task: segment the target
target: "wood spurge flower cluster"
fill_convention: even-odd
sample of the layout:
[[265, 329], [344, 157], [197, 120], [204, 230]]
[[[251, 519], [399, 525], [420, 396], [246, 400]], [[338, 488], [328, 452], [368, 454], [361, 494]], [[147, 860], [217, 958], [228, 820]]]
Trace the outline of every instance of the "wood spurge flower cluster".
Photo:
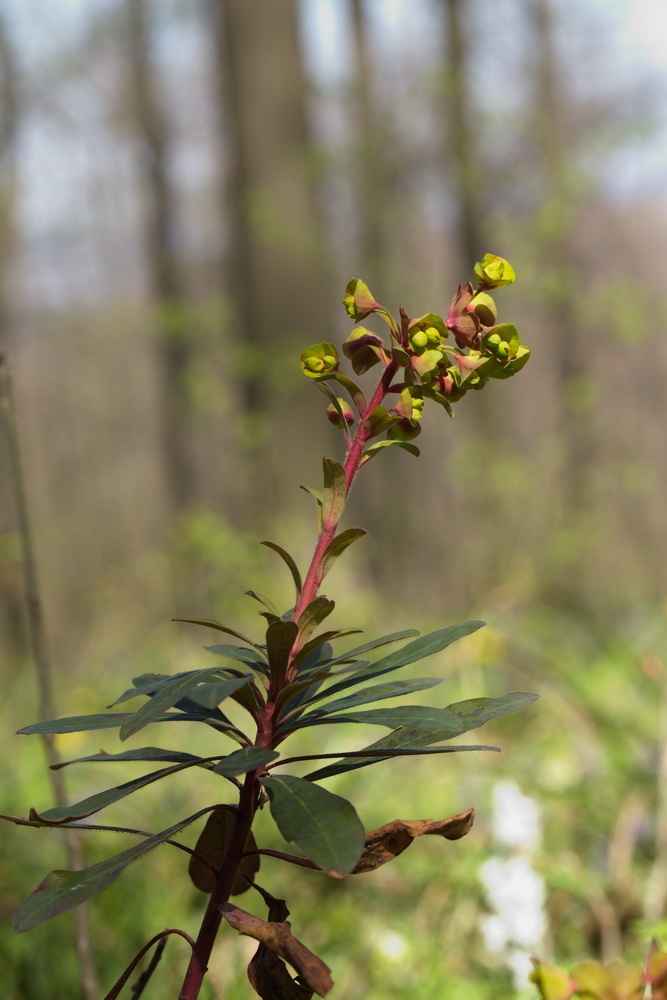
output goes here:
[[[536, 696], [522, 692], [467, 700], [437, 708], [401, 703], [399, 707], [377, 707], [378, 703], [438, 685], [439, 678], [397, 679], [388, 676], [445, 648], [484, 625], [476, 620], [445, 626], [425, 635], [408, 628], [340, 650], [341, 641], [360, 630], [324, 625], [336, 606], [321, 590], [323, 580], [343, 551], [367, 532], [357, 527], [340, 528], [350, 488], [359, 471], [383, 448], [394, 445], [419, 456], [413, 440], [419, 435], [427, 401], [448, 411], [470, 390], [480, 390], [492, 379], [506, 379], [521, 370], [530, 356], [512, 323], [496, 324], [496, 305], [490, 293], [514, 281], [514, 271], [505, 259], [488, 253], [474, 270], [478, 285], [459, 286], [445, 317], [431, 312], [411, 319], [401, 306], [398, 320], [374, 298], [365, 282], [355, 278], [348, 284], [343, 305], [355, 324], [375, 314], [389, 326], [388, 339], [357, 325], [341, 349], [357, 377], [378, 366], [379, 379], [369, 395], [340, 368], [341, 358], [334, 343], [316, 343], [301, 353], [301, 369], [328, 398], [327, 416], [344, 434], [345, 460], [323, 459], [323, 489], [308, 489], [318, 508], [318, 529], [312, 557], [304, 576], [289, 552], [275, 542], [264, 542], [287, 566], [295, 588], [294, 606], [283, 612], [264, 596], [248, 590], [265, 620], [262, 637], [250, 637], [212, 618], [178, 618], [227, 640], [204, 647], [214, 664], [172, 675], [150, 673], [135, 677], [106, 712], [28, 725], [21, 734], [116, 730], [122, 743], [155, 723], [191, 722], [206, 726], [217, 739], [210, 756], [198, 756], [181, 749], [163, 749], [151, 745], [82, 757], [72, 763], [130, 761], [160, 765], [158, 769], [70, 805], [6, 818], [25, 826], [115, 830], [134, 839], [120, 854], [83, 870], [51, 872], [21, 905], [14, 918], [15, 931], [23, 932], [109, 889], [129, 865], [163, 843], [177, 847], [189, 856], [188, 876], [208, 898], [198, 935], [171, 929], [156, 935], [138, 954], [105, 998], [117, 998], [142, 957], [165, 936], [177, 932], [192, 948], [179, 1000], [198, 998], [221, 923], [257, 940], [259, 946], [248, 968], [249, 981], [259, 997], [299, 1000], [326, 995], [333, 986], [328, 966], [292, 934], [287, 906], [258, 881], [263, 856], [339, 878], [368, 874], [400, 855], [422, 834], [456, 841], [470, 831], [474, 810], [441, 820], [390, 820], [377, 830], [366, 831], [352, 803], [325, 789], [321, 783], [331, 776], [399, 758], [497, 748], [450, 742], [490, 720], [525, 708]], [[90, 822], [90, 817], [148, 785], [182, 771], [202, 768], [218, 776], [230, 800], [206, 805], [155, 834]], [[287, 756], [283, 751], [287, 739], [305, 728], [353, 724], [377, 725], [390, 732], [355, 751]], [[266, 806], [288, 846], [285, 852], [265, 849], [253, 834], [253, 818]], [[179, 834], [198, 821], [204, 824], [193, 849], [181, 843]], [[290, 774], [290, 765], [311, 761], [313, 769], [301, 777]], [[223, 709], [230, 701], [244, 709], [246, 724]], [[244, 892], [259, 915], [230, 901]], [[128, 712], [126, 702], [142, 698], [140, 708]], [[170, 726], [176, 738], [188, 730]]]

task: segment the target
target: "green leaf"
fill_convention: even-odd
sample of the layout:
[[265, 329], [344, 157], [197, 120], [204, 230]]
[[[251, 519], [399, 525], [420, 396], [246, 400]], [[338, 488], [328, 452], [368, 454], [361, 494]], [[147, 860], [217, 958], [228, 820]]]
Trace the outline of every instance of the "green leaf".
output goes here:
[[333, 612], [336, 603], [330, 600], [326, 596], [322, 595], [310, 602], [299, 617], [298, 622], [298, 631], [303, 640], [308, 640], [314, 630]]
[[293, 558], [285, 549], [273, 542], [265, 540], [259, 543], [270, 548], [274, 551], [281, 557], [288, 567], [293, 578], [298, 598], [302, 589], [302, 582], [299, 570]]
[[[341, 762], [329, 765], [305, 776], [308, 780], [320, 780], [337, 774], [364, 767], [396, 755], [402, 755], [404, 751], [422, 753], [424, 748], [435, 743], [443, 742], [451, 739], [453, 735], [459, 735], [448, 730], [434, 730], [429, 732], [415, 729], [402, 728], [388, 734], [372, 744], [364, 748], [362, 752], [350, 755]], [[495, 747], [456, 745], [448, 748], [438, 748], [437, 752], [447, 753], [472, 750], [499, 750]], [[374, 756], [370, 758], [362, 755], [372, 751]], [[387, 751], [386, 755], [376, 755], [378, 751]], [[395, 754], [396, 751], [401, 751], [401, 754]]]
[[363, 826], [354, 808], [350, 802], [303, 779], [291, 776], [275, 776], [261, 780], [269, 796], [271, 812], [281, 834], [286, 841], [295, 843], [310, 860], [332, 875], [343, 876], [350, 873], [358, 861], [364, 846], [365, 834]]
[[152, 747], [133, 749], [114, 754], [101, 750], [98, 754], [86, 756], [52, 765], [51, 769], [56, 770], [72, 764], [84, 762], [108, 762], [125, 761], [132, 762], [159, 761], [177, 763], [196, 762], [202, 759], [191, 754]]
[[244, 592], [246, 596], [249, 596], [261, 604], [271, 613], [279, 617], [279, 613], [276, 607], [269, 598], [253, 590], [248, 590]]
[[258, 650], [261, 654], [262, 648], [244, 635], [223, 625], [216, 620], [212, 619], [208, 619], [174, 618], [172, 621], [199, 625], [212, 628], [230, 635], [237, 638]]
[[378, 406], [367, 416], [365, 421], [368, 437], [374, 437], [382, 433], [387, 430], [395, 424], [399, 418], [396, 414], [392, 414], [383, 406]]
[[329, 665], [332, 666], [341, 662], [350, 660], [356, 657], [381, 646], [386, 645], [408, 638], [419, 635], [419, 631], [415, 629], [408, 629], [380, 637], [369, 641], [349, 651], [342, 656], [331, 661]]
[[[312, 715], [329, 715], [352, 708], [362, 704], [400, 696], [435, 686], [443, 682], [441, 678], [425, 678], [405, 681], [396, 681], [364, 688], [352, 695], [330, 702], [316, 710]], [[325, 691], [318, 694], [309, 704], [327, 697], [329, 692]]]
[[337, 524], [341, 517], [345, 505], [347, 488], [345, 470], [341, 464], [332, 459], [323, 458], [324, 484], [322, 514], [323, 526], [328, 527], [333, 524]]
[[255, 769], [278, 758], [280, 754], [276, 751], [268, 750], [257, 746], [253, 746], [239, 750], [224, 758], [213, 768], [214, 772], [226, 777], [234, 777]]
[[409, 727], [413, 729], [423, 729], [431, 731], [436, 728], [440, 731], [447, 730], [450, 736], [462, 734], [465, 730], [459, 717], [446, 710], [415, 705], [348, 713], [341, 715], [331, 715], [311, 714], [301, 717], [295, 722], [287, 722], [285, 728], [289, 731], [314, 725], [355, 723], [386, 726], [388, 728]]
[[342, 532], [332, 539], [324, 551], [321, 558], [319, 567], [322, 578], [326, 575], [335, 561], [349, 545], [367, 534], [366, 529], [355, 528], [351, 528]]
[[105, 713], [83, 716], [78, 716], [40, 722], [23, 728], [16, 732], [20, 735], [73, 733], [119, 727], [125, 719], [130, 717], [132, 713]]
[[314, 669], [317, 664], [313, 664], [309, 666], [306, 663], [314, 652], [320, 647], [329, 644], [331, 640], [353, 634], [357, 634], [362, 630], [358, 629], [343, 629], [324, 632], [306, 642], [302, 648], [292, 661], [292, 666], [299, 671], [300, 674]]
[[460, 639], [475, 632], [486, 623], [480, 621], [472, 620], [439, 629], [418, 638], [401, 649], [388, 654], [370, 665], [354, 672], [331, 687], [327, 693], [333, 694], [374, 677], [393, 671], [418, 660], [435, 654]]
[[112, 788], [94, 794], [70, 806], [55, 807], [48, 809], [42, 813], [34, 813], [40, 819], [52, 823], [68, 822], [85, 818], [101, 810], [141, 788], [173, 773], [204, 763], [206, 758], [194, 758], [194, 759], [152, 772]]
[[474, 751], [489, 751], [500, 752], [500, 748], [494, 746], [480, 745], [458, 745], [416, 748], [406, 748], [390, 750], [374, 750], [366, 749], [347, 753], [329, 754], [317, 754], [302, 758], [288, 758], [288, 760], [296, 760], [337, 758], [338, 763], [309, 773], [306, 780], [316, 781], [335, 774], [399, 757], [435, 755]]
[[13, 928], [16, 933], [27, 931], [59, 914], [75, 907], [101, 893], [111, 885], [128, 865], [171, 838], [208, 811], [209, 807], [199, 811], [176, 824], [111, 858], [85, 869], [74, 871], [52, 871], [20, 905], [14, 916]]
[[268, 663], [264, 655], [251, 649], [224, 644], [218, 644], [210, 646], [203, 646], [206, 651], [241, 662], [263, 675], [268, 674]]
[[297, 624], [291, 621], [280, 621], [270, 624], [266, 634], [267, 642], [267, 652], [272, 680], [276, 682], [282, 682], [289, 660], [289, 656], [299, 630]]
[[464, 725], [466, 732], [479, 727], [493, 719], [516, 713], [538, 699], [538, 695], [520, 692], [514, 692], [499, 697], [477, 698], [467, 700], [447, 706], [448, 711], [458, 716]]
[[385, 440], [372, 444], [365, 450], [360, 465], [364, 464], [376, 455], [380, 449], [388, 447], [395, 446], [407, 451], [416, 457], [420, 457], [420, 449], [409, 441], [393, 440]]
[[[164, 711], [172, 707], [186, 695], [188, 691], [200, 682], [217, 673], [217, 668], [209, 668], [183, 676], [178, 676], [170, 683], [165, 685], [136, 712], [123, 721], [120, 727], [119, 738], [123, 741], [150, 723], [157, 720]], [[235, 678], [220, 683], [220, 689], [225, 686], [227, 694], [223, 698], [244, 685], [248, 684], [250, 676]]]
[[321, 533], [323, 525], [322, 513], [323, 511], [323, 503], [324, 499], [323, 495], [320, 491], [301, 485], [300, 489], [312, 496], [316, 502], [318, 510], [318, 522], [319, 532]]
[[359, 413], [363, 413], [368, 409], [368, 404], [365, 395], [357, 383], [346, 375], [340, 372], [336, 372], [331, 378], [344, 388], [349, 394]]

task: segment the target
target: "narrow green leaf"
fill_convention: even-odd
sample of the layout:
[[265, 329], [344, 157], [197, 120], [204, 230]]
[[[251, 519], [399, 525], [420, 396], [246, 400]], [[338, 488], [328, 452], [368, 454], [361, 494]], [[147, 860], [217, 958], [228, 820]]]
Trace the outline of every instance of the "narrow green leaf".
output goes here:
[[322, 595], [314, 599], [304, 610], [300, 616], [297, 624], [299, 633], [303, 640], [308, 640], [312, 633], [332, 612], [335, 606], [335, 602]]
[[237, 751], [221, 760], [212, 770], [216, 773], [228, 777], [234, 777], [248, 772], [280, 757], [280, 753], [255, 746], [251, 746]]
[[175, 618], [172, 621], [199, 625], [212, 628], [230, 635], [244, 642], [258, 650], [261, 654], [262, 649], [250, 639], [244, 635], [223, 625], [216, 620], [212, 619], [207, 619]]
[[87, 756], [51, 765], [51, 769], [56, 770], [72, 764], [84, 762], [109, 762], [124, 761], [133, 762], [158, 761], [175, 763], [196, 762], [201, 759], [191, 754], [152, 747], [146, 747], [124, 751], [119, 753], [108, 753], [102, 750], [97, 754]]
[[538, 699], [538, 695], [520, 692], [513, 692], [499, 697], [477, 698], [467, 700], [447, 706], [448, 710], [459, 717], [465, 727], [464, 731], [466, 732], [479, 727], [493, 719], [516, 713]]
[[20, 933], [31, 929], [59, 914], [77, 906], [107, 889], [118, 877], [127, 866], [171, 838], [208, 811], [207, 807], [114, 857], [87, 868], [75, 871], [52, 871], [20, 905], [14, 916], [13, 927], [15, 932]]
[[306, 776], [307, 780], [316, 781], [347, 771], [403, 756], [420, 756], [475, 751], [488, 751], [501, 752], [498, 747], [482, 745], [458, 745], [417, 748], [411, 749], [407, 748], [383, 751], [362, 750], [345, 754], [335, 754], [321, 755], [322, 759], [336, 756], [339, 763], [326, 766], [310, 773]]
[[348, 446], [351, 441], [349, 427], [345, 414], [337, 396], [328, 384], [324, 380], [320, 380], [315, 383], [320, 391], [329, 399], [331, 404], [337, 412], [340, 422], [339, 427], [342, 431]]
[[410, 442], [399, 440], [384, 440], [370, 445], [364, 452], [360, 465], [364, 464], [376, 455], [381, 449], [394, 446], [403, 449], [416, 457], [420, 457], [420, 449], [415, 445]]
[[298, 598], [302, 589], [302, 582], [300, 573], [295, 561], [291, 555], [284, 549], [275, 543], [266, 540], [259, 543], [270, 548], [274, 551], [281, 557], [288, 567], [293, 578]]
[[339, 715], [329, 715], [311, 714], [304, 716], [293, 722], [288, 721], [284, 727], [288, 731], [316, 725], [354, 723], [386, 726], [387, 728], [408, 727], [415, 729], [434, 730], [449, 730], [449, 737], [465, 732], [464, 727], [459, 717], [446, 710], [417, 705], [355, 712], [349, 712]]
[[323, 518], [322, 514], [323, 510], [323, 504], [324, 498], [322, 492], [302, 485], [301, 484], [300, 489], [312, 496], [316, 502], [318, 510], [318, 525], [319, 533], [321, 533], [323, 525]]
[[345, 470], [341, 464], [332, 459], [323, 458], [324, 482], [322, 516], [323, 523], [326, 528], [332, 524], [337, 524], [341, 517], [345, 505], [347, 488]]
[[350, 660], [358, 656], [381, 646], [419, 635], [419, 630], [413, 629], [408, 629], [377, 638], [369, 641], [349, 651], [342, 656], [330, 662], [332, 666], [337, 663]]
[[357, 634], [362, 630], [358, 629], [343, 629], [324, 632], [306, 642], [301, 650], [293, 659], [292, 665], [299, 670], [299, 673], [313, 669], [315, 664], [308, 666], [306, 662], [314, 651], [323, 646], [330, 646], [330, 640], [347, 636], [353, 634]]
[[363, 850], [365, 835], [363, 826], [352, 804], [346, 800], [300, 778], [283, 775], [261, 779], [269, 796], [271, 812], [281, 834], [286, 841], [295, 843], [310, 860], [329, 873], [338, 876], [348, 875], [355, 866]]
[[365, 396], [363, 392], [356, 382], [348, 376], [336, 371], [330, 378], [346, 389], [360, 414], [365, 412], [368, 408], [368, 404]]
[[[404, 681], [396, 681], [368, 687], [344, 698], [330, 702], [314, 711], [311, 715], [329, 715], [355, 707], [359, 705], [389, 698], [397, 697], [436, 686], [442, 682], [443, 678], [423, 678]], [[325, 691], [319, 693], [316, 697], [310, 700], [310, 704], [327, 697], [329, 692]]]
[[[137, 711], [122, 722], [119, 733], [119, 738], [123, 741], [140, 730], [151, 722], [156, 720], [164, 711], [172, 707], [200, 682], [205, 680], [218, 672], [217, 668], [210, 668], [175, 678], [170, 684], [166, 684]], [[248, 684], [250, 676], [239, 678], [233, 678], [224, 682], [220, 682], [220, 691], [225, 686], [228, 695], [242, 686]]]
[[203, 646], [206, 651], [241, 662], [263, 675], [268, 674], [268, 662], [263, 654], [251, 649], [224, 644], [218, 644], [210, 646]]
[[[343, 772], [368, 766], [376, 761], [389, 759], [395, 750], [420, 750], [433, 744], [448, 741], [458, 733], [452, 733], [449, 729], [441, 730], [423, 731], [418, 729], [400, 728], [364, 748], [364, 751], [388, 751], [387, 756], [370, 758], [358, 755], [349, 756], [342, 764], [334, 764], [318, 770], [307, 775], [308, 780], [319, 780]], [[498, 749], [493, 747], [469, 747], [457, 745], [452, 747], [450, 752], [472, 749]]]
[[285, 675], [290, 653], [298, 632], [298, 625], [291, 621], [280, 621], [270, 624], [266, 634], [267, 642], [267, 652], [271, 674], [273, 681], [281, 682]]
[[112, 788], [94, 794], [72, 805], [51, 808], [42, 813], [35, 814], [41, 819], [53, 823], [68, 822], [85, 818], [103, 809], [137, 790], [162, 778], [190, 767], [205, 763], [206, 758], [194, 758], [194, 759], [152, 772]]
[[276, 607], [269, 598], [253, 590], [248, 590], [244, 592], [246, 596], [249, 596], [261, 604], [271, 613], [279, 617], [279, 613]]
[[[145, 674], [133, 679], [133, 687], [126, 690], [123, 694], [107, 707], [111, 708], [135, 697], [142, 696], [152, 696], [177, 678], [193, 677], [199, 671], [188, 671], [171, 675], [159, 674]], [[218, 672], [222, 678], [225, 673], [225, 668], [221, 667]]]
[[400, 649], [386, 655], [374, 663], [357, 671], [352, 672], [350, 676], [343, 679], [329, 689], [328, 694], [334, 694], [356, 684], [395, 670], [441, 651], [456, 641], [475, 632], [485, 624], [483, 621], [472, 620], [439, 629], [418, 638]]
[[333, 564], [343, 551], [355, 541], [368, 533], [365, 529], [355, 528], [351, 528], [342, 532], [333, 539], [326, 548], [321, 558], [319, 566], [322, 578], [328, 573]]
[[78, 716], [40, 722], [23, 728], [16, 732], [20, 735], [73, 733], [119, 727], [125, 719], [129, 718], [132, 713], [105, 713], [83, 716]]

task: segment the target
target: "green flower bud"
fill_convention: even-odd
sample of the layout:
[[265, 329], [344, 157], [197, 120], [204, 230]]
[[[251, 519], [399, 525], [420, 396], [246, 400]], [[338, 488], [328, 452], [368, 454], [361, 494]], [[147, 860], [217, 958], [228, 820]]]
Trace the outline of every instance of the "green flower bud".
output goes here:
[[[344, 419], [348, 426], [353, 424], [355, 420], [354, 414], [348, 402], [344, 398], [337, 397], [337, 401], [343, 414]], [[330, 403], [326, 409], [326, 413], [327, 417], [331, 423], [338, 427], [342, 427], [341, 414], [334, 404]]]
[[430, 326], [424, 331], [426, 335], [427, 339], [429, 345], [434, 346], [439, 346], [442, 340], [441, 334], [435, 326]]
[[484, 344], [491, 350], [495, 352], [498, 346], [501, 342], [501, 338], [499, 334], [493, 333], [484, 338]]
[[346, 288], [346, 295], [343, 301], [347, 314], [356, 322], [363, 319], [380, 308], [380, 304], [374, 298], [368, 287], [361, 279], [353, 278], [348, 284]]
[[496, 304], [491, 296], [484, 292], [479, 292], [472, 300], [468, 308], [472, 310], [477, 316], [483, 326], [492, 326], [496, 323], [497, 311]]
[[[418, 351], [423, 349], [429, 344], [429, 338], [426, 332], [421, 330], [418, 330], [410, 336], [410, 343], [413, 349]], [[439, 336], [437, 342], [439, 343], [440, 339]]]
[[313, 379], [334, 372], [338, 367], [338, 355], [335, 345], [328, 343], [313, 344], [303, 352], [300, 359], [300, 367], [304, 374]]
[[509, 343], [502, 341], [497, 345], [495, 353], [499, 359], [510, 357], [510, 347]]
[[516, 277], [514, 270], [507, 260], [494, 254], [486, 253], [481, 261], [475, 264], [474, 271], [480, 290], [503, 287], [512, 283]]

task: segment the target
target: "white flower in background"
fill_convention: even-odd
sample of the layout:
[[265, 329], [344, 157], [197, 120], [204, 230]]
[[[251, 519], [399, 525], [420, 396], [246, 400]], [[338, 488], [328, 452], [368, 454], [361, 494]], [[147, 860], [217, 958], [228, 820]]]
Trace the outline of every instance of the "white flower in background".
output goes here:
[[544, 880], [531, 866], [531, 856], [541, 845], [540, 809], [536, 802], [523, 794], [513, 781], [504, 780], [497, 783], [494, 789], [492, 827], [494, 839], [498, 846], [498, 853], [487, 860], [480, 870], [480, 878], [484, 886], [490, 911], [480, 922], [480, 929], [488, 949], [502, 958], [505, 964], [512, 972], [514, 984], [517, 989], [525, 989], [531, 968], [530, 955], [542, 950], [547, 928], [545, 909], [546, 896]]
[[494, 838], [499, 842], [512, 846], [520, 847], [529, 852], [539, 849], [542, 838], [540, 808], [534, 800], [522, 793], [514, 781], [503, 780], [496, 783], [493, 792], [493, 818], [492, 822]]

